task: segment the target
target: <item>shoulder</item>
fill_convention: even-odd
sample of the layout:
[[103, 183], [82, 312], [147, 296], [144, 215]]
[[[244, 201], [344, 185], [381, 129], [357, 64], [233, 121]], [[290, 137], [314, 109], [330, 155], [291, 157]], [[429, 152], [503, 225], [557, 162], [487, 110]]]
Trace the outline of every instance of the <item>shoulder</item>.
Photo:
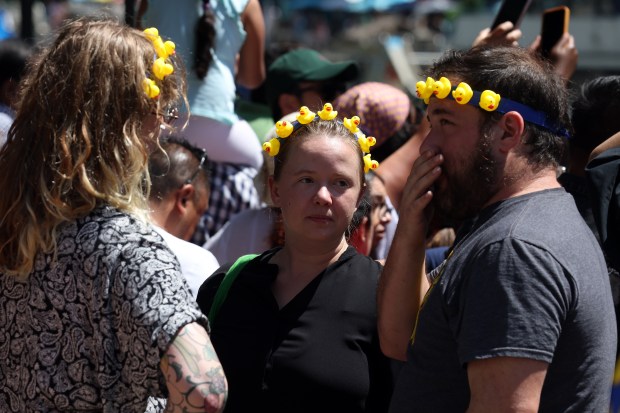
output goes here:
[[368, 256], [359, 253], [353, 247], [349, 246], [347, 250], [331, 268], [332, 271], [344, 272], [352, 277], [362, 280], [367, 280], [373, 283], [377, 281], [382, 271], [383, 267], [379, 262]]
[[241, 15], [251, 0], [219, 0], [214, 3], [212, 2], [214, 10], [222, 10], [229, 17], [235, 18]]
[[[126, 271], [133, 268], [142, 272], [158, 271], [164, 268], [178, 269], [177, 259], [163, 239], [149, 224], [132, 215], [109, 206], [103, 206], [97, 208], [76, 223], [74, 236], [82, 251], [99, 257], [112, 270], [116, 268]], [[141, 265], [147, 261], [153, 263], [147, 266]]]

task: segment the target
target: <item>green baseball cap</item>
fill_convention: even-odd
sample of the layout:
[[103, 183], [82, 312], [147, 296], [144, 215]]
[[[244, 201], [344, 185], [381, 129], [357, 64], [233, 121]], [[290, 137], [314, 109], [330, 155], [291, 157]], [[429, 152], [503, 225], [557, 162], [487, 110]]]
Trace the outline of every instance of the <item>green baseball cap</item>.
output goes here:
[[348, 82], [357, 78], [359, 74], [359, 65], [354, 61], [350, 60], [339, 62], [332, 62], [315, 50], [304, 48], [299, 48], [288, 52], [277, 58], [268, 68], [265, 85], [265, 93], [268, 104], [272, 108], [277, 104], [279, 96], [284, 93], [296, 93], [300, 82], [323, 82], [327, 81]]

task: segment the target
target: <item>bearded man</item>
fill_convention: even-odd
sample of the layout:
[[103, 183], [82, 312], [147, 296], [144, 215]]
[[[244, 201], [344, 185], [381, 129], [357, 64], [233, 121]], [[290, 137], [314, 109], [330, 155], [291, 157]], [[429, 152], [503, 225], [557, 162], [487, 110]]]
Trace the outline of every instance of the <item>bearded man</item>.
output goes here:
[[[389, 412], [602, 412], [608, 410], [616, 344], [615, 317], [605, 262], [597, 242], [570, 197], [555, 179], [566, 138], [569, 134], [568, 95], [562, 80], [554, 75], [551, 66], [527, 50], [516, 47], [497, 47], [448, 52], [428, 70], [429, 79], [418, 86], [418, 95], [428, 103], [427, 114], [431, 127], [410, 174], [399, 211], [401, 217], [381, 280], [379, 295], [379, 333], [384, 354], [405, 361], [397, 382]], [[459, 235], [448, 258], [428, 275], [424, 273], [424, 234], [433, 211], [458, 220], [469, 220], [468, 233]]]

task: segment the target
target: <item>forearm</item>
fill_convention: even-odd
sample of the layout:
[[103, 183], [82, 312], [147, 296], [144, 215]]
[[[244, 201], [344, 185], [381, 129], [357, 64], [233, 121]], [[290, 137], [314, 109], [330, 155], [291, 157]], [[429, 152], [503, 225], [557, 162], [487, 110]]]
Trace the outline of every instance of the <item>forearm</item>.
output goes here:
[[598, 146], [593, 150], [590, 156], [590, 161], [596, 157], [605, 151], [616, 147], [620, 147], [620, 132], [615, 134], [606, 140]]
[[431, 214], [430, 205], [433, 195], [430, 189], [442, 170], [439, 166], [443, 161], [443, 157], [427, 150], [416, 159], [404, 189], [399, 211], [400, 219], [380, 281], [378, 295], [378, 326], [381, 348], [386, 356], [399, 360], [405, 360], [407, 347], [414, 327], [422, 300], [429, 286], [426, 278], [424, 265], [426, 232]]
[[242, 20], [247, 34], [246, 39], [239, 53], [239, 58], [238, 71], [236, 75], [236, 79], [239, 84], [250, 89], [254, 89], [261, 85], [265, 78], [266, 74], [264, 59], [264, 50], [265, 32], [264, 19], [261, 6], [258, 0], [250, 0], [243, 13]]
[[161, 362], [161, 369], [165, 379], [169, 393], [166, 412], [219, 412], [223, 411], [227, 395], [227, 382], [221, 365], [214, 350], [208, 335], [202, 326], [197, 323], [190, 323], [181, 329], [169, 347]]
[[405, 360], [407, 348], [417, 317], [421, 302], [428, 288], [424, 267], [425, 252], [423, 231], [417, 232], [399, 225], [397, 230], [380, 280], [378, 296], [378, 327], [382, 351], [389, 357], [399, 360]]

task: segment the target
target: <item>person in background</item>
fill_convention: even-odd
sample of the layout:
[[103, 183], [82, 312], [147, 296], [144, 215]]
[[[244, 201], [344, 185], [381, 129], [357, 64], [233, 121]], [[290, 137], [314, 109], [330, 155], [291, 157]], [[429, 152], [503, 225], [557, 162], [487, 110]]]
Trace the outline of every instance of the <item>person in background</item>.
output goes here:
[[[391, 212], [384, 239], [377, 243], [370, 255], [376, 259], [384, 260], [387, 256], [398, 220], [398, 213], [395, 207], [398, 203], [411, 166], [419, 154], [418, 149], [421, 140], [418, 134], [419, 114], [406, 93], [399, 89], [386, 83], [376, 82], [364, 82], [350, 88], [336, 99], [334, 103], [335, 107], [344, 118], [351, 119], [357, 115], [360, 120], [360, 129], [365, 135], [374, 137], [376, 142], [372, 147], [373, 155], [380, 164], [379, 168], [373, 172], [381, 178], [387, 194], [385, 202], [387, 207]], [[391, 160], [392, 155], [398, 159], [397, 163]]]
[[19, 83], [25, 71], [27, 62], [32, 54], [31, 47], [23, 41], [16, 39], [5, 39], [0, 42], [0, 148], [4, 145], [10, 127], [13, 121], [14, 115], [15, 105], [17, 101]]
[[[586, 174], [591, 192], [591, 196], [595, 222], [603, 249], [607, 256], [609, 265], [616, 273], [620, 272], [620, 234], [619, 227], [620, 217], [618, 213], [620, 209], [620, 183], [619, 179], [620, 173], [620, 132], [617, 132], [593, 149], [586, 170]], [[610, 413], [620, 413], [620, 359], [617, 358], [615, 371], [611, 394]]]
[[571, 116], [574, 133], [568, 143], [566, 170], [558, 179], [562, 185], [574, 198], [580, 212], [599, 240], [599, 236], [592, 210], [591, 196], [586, 175], [585, 169], [592, 151], [620, 129], [620, 118], [618, 114], [620, 110], [620, 76], [602, 76], [590, 80], [583, 83], [573, 98]]
[[367, 189], [364, 195], [364, 202], [361, 202], [356, 213], [360, 213], [359, 222], [349, 238], [349, 243], [354, 246], [359, 253], [366, 255], [370, 255], [376, 245], [385, 238], [386, 232], [386, 228], [390, 223], [392, 214], [392, 210], [387, 203], [387, 193], [381, 177], [369, 171], [366, 175], [366, 183]]
[[[563, 80], [553, 72], [551, 65], [528, 50], [516, 47], [478, 47], [465, 51], [448, 51], [428, 69], [426, 81], [417, 90], [426, 103], [431, 130], [420, 147], [421, 157], [414, 163], [400, 208], [401, 219], [380, 282], [378, 298], [381, 347], [386, 355], [407, 361], [400, 371], [390, 409], [392, 413], [409, 411], [458, 412], [498, 411], [509, 412], [607, 411], [616, 349], [616, 325], [606, 263], [597, 241], [579, 213], [571, 196], [557, 183], [556, 174], [570, 127], [568, 94]], [[448, 258], [427, 276], [424, 270], [424, 241], [428, 220], [435, 209], [456, 220], [469, 220], [471, 224], [466, 234], [460, 231]]]
[[186, 0], [178, 3], [165, 0], [140, 0], [138, 7], [139, 25], [158, 27], [165, 33], [178, 40], [177, 52], [188, 67], [188, 96], [191, 112], [184, 136], [191, 143], [206, 150], [212, 162], [211, 191], [209, 207], [191, 240], [200, 246], [219, 230], [231, 217], [244, 210], [260, 207], [260, 202], [253, 180], [262, 164], [261, 143], [247, 121], [239, 118], [235, 111], [237, 84], [251, 90], [262, 84], [265, 78], [264, 45], [265, 30], [262, 10], [259, 0]]
[[[550, 60], [556, 73], [568, 84], [576, 69], [578, 60], [578, 50], [575, 44], [574, 36], [566, 31], [551, 50]], [[485, 28], [481, 31], [473, 42], [471, 47], [481, 46], [485, 47], [500, 46], [519, 46], [518, 42], [521, 38], [523, 34], [519, 28], [514, 28], [513, 22], [507, 21], [497, 26], [495, 29]], [[541, 49], [541, 36], [537, 35], [529, 47], [532, 52], [539, 53]]]
[[[586, 174], [586, 167], [592, 152], [607, 139], [620, 130], [620, 118], [618, 114], [620, 110], [620, 76], [600, 76], [583, 83], [574, 97], [572, 104], [571, 118], [574, 132], [568, 144], [566, 171], [558, 177], [558, 181], [573, 197], [579, 211], [599, 242], [603, 245], [596, 222], [593, 206], [595, 200], [593, 196], [599, 189], [592, 190]], [[604, 249], [608, 267], [618, 329], [620, 329], [620, 275], [618, 271], [620, 265], [612, 265], [609, 249]], [[620, 356], [620, 347], [616, 354]]]
[[332, 62], [315, 50], [304, 48], [298, 48], [287, 52], [276, 58], [268, 68], [265, 83], [265, 96], [272, 113], [274, 123], [286, 115], [296, 112], [303, 106], [312, 108], [321, 107], [327, 102], [333, 102], [338, 95], [346, 91], [348, 83], [356, 80], [359, 75], [359, 66], [353, 61]]
[[[357, 137], [337, 119], [324, 120], [325, 112], [320, 115], [308, 114], [302, 123], [294, 122], [287, 138], [271, 139], [270, 153], [274, 154], [274, 171], [269, 180], [271, 200], [281, 211], [285, 241], [283, 246], [271, 249], [253, 258], [242, 267], [223, 300], [216, 319], [212, 319], [212, 340], [229, 379], [231, 392], [225, 412], [377, 412], [386, 411], [391, 391], [391, 373], [388, 360], [380, 351], [376, 327], [376, 291], [381, 265], [369, 257], [360, 254], [346, 242], [352, 218], [363, 196], [365, 165], [374, 163], [363, 156]], [[208, 278], [200, 289], [197, 301], [205, 313], [211, 312], [223, 278], [229, 269], [227, 265]]]
[[197, 223], [208, 207], [209, 193], [209, 162], [206, 151], [200, 149], [183, 139], [169, 137], [161, 142], [161, 149], [153, 152], [149, 158], [149, 172], [151, 179], [151, 189], [149, 198], [150, 216], [155, 228], [178, 258], [182, 272], [188, 282], [193, 295], [197, 296], [198, 290], [206, 278], [219, 267], [218, 262], [210, 252], [188, 241], [194, 233]]
[[222, 411], [227, 395], [227, 381], [207, 333], [208, 322], [194, 301], [174, 255], [148, 223], [148, 155], [158, 147], [157, 139], [170, 111], [185, 95], [184, 75], [174, 56], [159, 48], [161, 40], [114, 21], [83, 18], [64, 24], [53, 41], [34, 59], [24, 80], [15, 120], [6, 144], [0, 151], [0, 307], [6, 315], [0, 318], [0, 411], [21, 413], [65, 410], [145, 412], [149, 398], [167, 397], [167, 411]]

